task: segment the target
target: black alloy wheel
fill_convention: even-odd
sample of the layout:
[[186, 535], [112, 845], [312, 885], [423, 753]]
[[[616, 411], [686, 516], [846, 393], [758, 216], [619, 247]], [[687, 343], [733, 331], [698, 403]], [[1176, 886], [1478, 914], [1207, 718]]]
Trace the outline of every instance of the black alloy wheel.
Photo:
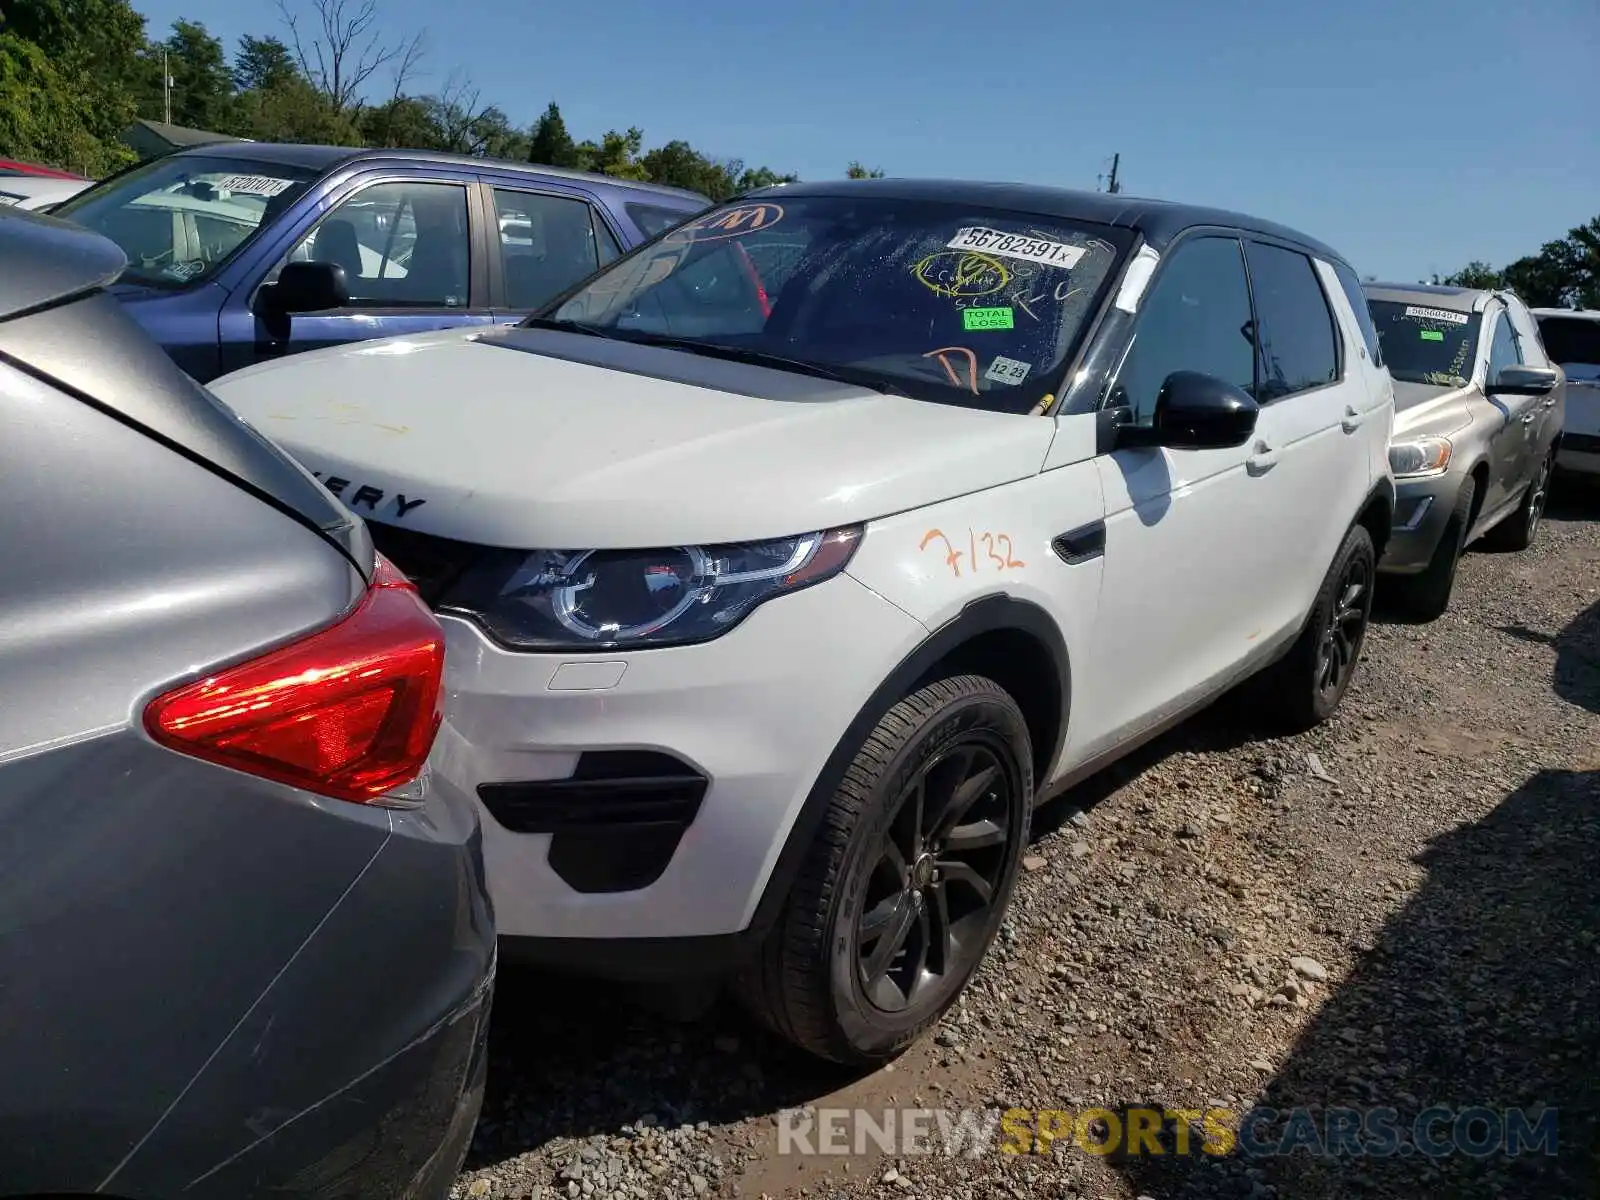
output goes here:
[[1348, 558], [1334, 593], [1334, 597], [1322, 634], [1317, 663], [1316, 682], [1318, 690], [1326, 702], [1340, 697], [1359, 657], [1373, 600], [1373, 582], [1369, 559], [1353, 555]]
[[967, 975], [986, 950], [992, 907], [1001, 897], [1013, 824], [1026, 809], [1014, 793], [1016, 782], [999, 757], [1005, 751], [978, 730], [967, 740], [946, 747], [908, 779], [894, 801], [894, 813], [879, 845], [855, 929], [858, 983], [867, 1001], [883, 1012], [901, 1012], [917, 1006], [944, 982]]

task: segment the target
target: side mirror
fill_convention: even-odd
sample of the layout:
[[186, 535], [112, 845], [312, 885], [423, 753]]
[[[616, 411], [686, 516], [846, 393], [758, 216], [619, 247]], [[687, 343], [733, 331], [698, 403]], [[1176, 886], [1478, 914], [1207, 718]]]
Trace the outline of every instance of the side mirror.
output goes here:
[[1522, 365], [1511, 365], [1501, 369], [1489, 383], [1487, 389], [1488, 394], [1537, 396], [1546, 394], [1555, 387], [1559, 377], [1554, 369]]
[[1244, 391], [1213, 376], [1194, 371], [1176, 371], [1167, 376], [1158, 394], [1151, 427], [1123, 426], [1118, 429], [1116, 446], [1159, 446], [1175, 449], [1207, 449], [1236, 447], [1243, 444], [1253, 433], [1259, 413], [1259, 404]]
[[346, 306], [350, 300], [345, 270], [342, 266], [327, 262], [289, 262], [282, 267], [273, 290], [272, 303], [279, 311], [290, 314], [317, 312]]

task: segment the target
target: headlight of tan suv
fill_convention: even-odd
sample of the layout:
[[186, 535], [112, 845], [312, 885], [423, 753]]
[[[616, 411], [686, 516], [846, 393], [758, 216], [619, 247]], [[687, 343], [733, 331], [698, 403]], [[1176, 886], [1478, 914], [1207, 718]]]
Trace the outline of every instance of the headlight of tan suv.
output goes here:
[[1441, 474], [1447, 469], [1452, 453], [1452, 444], [1448, 439], [1440, 437], [1428, 437], [1393, 443], [1389, 446], [1388, 454], [1391, 472], [1397, 479], [1431, 476]]

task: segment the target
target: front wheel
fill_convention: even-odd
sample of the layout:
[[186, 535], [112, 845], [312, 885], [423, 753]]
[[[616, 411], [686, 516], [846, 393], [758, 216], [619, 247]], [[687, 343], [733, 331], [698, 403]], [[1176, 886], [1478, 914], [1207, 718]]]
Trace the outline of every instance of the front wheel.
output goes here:
[[1354, 674], [1361, 652], [1373, 605], [1376, 558], [1371, 535], [1358, 524], [1350, 529], [1325, 577], [1303, 631], [1287, 655], [1267, 671], [1260, 679], [1265, 708], [1288, 731], [1304, 731], [1324, 721], [1337, 709]]
[[878, 723], [853, 760], [825, 815], [780, 918], [737, 988], [748, 1008], [779, 1035], [819, 1057], [854, 1065], [884, 1061], [903, 1051], [956, 1000], [996, 936], [1014, 886], [1028, 830], [1033, 789], [1031, 745], [1024, 717], [1011, 695], [987, 677], [962, 674], [930, 684], [897, 703]]
[[1441, 616], [1448, 609], [1459, 562], [1471, 521], [1476, 489], [1475, 481], [1469, 477], [1463, 484], [1451, 515], [1432, 558], [1420, 574], [1395, 578], [1391, 587], [1400, 605], [1408, 615], [1423, 621], [1431, 621]]

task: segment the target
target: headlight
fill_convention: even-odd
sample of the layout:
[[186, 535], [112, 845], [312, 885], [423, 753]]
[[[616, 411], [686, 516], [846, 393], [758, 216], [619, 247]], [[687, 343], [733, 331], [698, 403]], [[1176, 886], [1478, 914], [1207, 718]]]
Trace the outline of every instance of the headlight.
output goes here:
[[1423, 476], [1441, 473], [1448, 467], [1453, 447], [1449, 440], [1441, 437], [1433, 437], [1394, 443], [1389, 447], [1388, 454], [1391, 471], [1396, 478]]
[[859, 542], [861, 527], [857, 526], [768, 541], [710, 546], [680, 546], [656, 550], [492, 551], [476, 564], [443, 597], [438, 608], [468, 614], [499, 642], [520, 649], [550, 649], [655, 647], [709, 640], [731, 628], [762, 602], [832, 578], [845, 568]]

